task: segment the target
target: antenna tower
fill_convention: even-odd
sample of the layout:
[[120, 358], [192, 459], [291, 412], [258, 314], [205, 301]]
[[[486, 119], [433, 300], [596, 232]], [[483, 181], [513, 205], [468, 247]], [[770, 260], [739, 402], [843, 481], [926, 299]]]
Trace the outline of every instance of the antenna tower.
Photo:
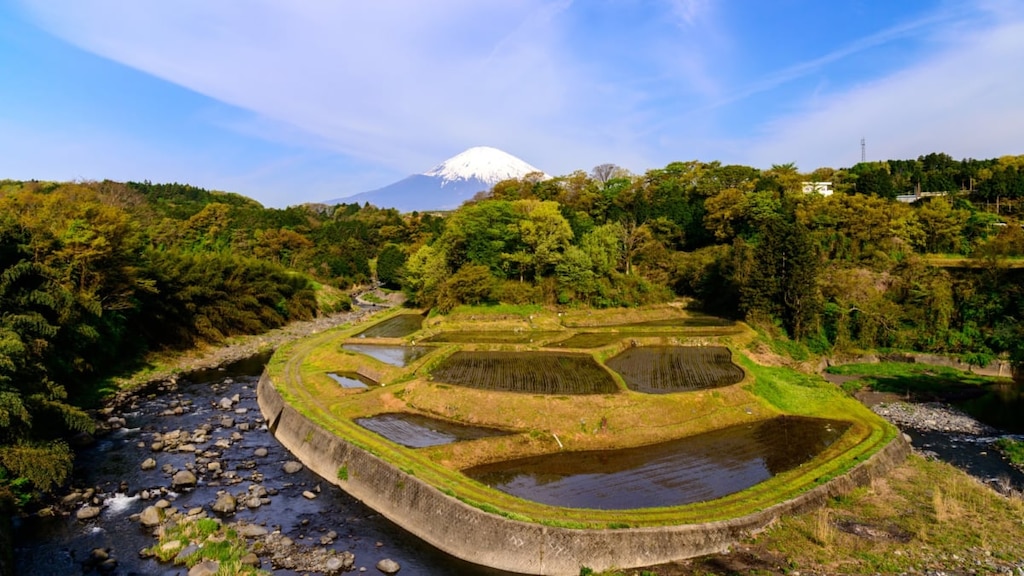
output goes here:
[[863, 138], [860, 140], [861, 154], [861, 161], [862, 163], [866, 162], [866, 140], [867, 139]]

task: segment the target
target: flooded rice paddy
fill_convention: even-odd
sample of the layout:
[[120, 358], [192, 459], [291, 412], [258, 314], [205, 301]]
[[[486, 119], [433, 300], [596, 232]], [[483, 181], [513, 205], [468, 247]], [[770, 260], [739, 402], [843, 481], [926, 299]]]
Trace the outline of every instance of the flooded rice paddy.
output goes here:
[[390, 413], [354, 420], [357, 424], [394, 442], [410, 448], [421, 448], [489, 437], [505, 435], [510, 433], [497, 429], [463, 425], [421, 415], [396, 413]]
[[373, 381], [356, 373], [350, 372], [331, 372], [326, 375], [339, 384], [342, 388], [351, 389], [366, 389], [372, 386], [376, 386], [376, 382]]
[[473, 467], [464, 471], [466, 475], [499, 490], [532, 501], [560, 507], [619, 510], [680, 505], [716, 499], [745, 489], [809, 461], [842, 436], [850, 424], [845, 422], [799, 417], [779, 417], [765, 421], [733, 427], [656, 445], [610, 451], [564, 452]]
[[558, 336], [561, 332], [545, 331], [454, 331], [439, 333], [424, 339], [423, 342], [440, 343], [467, 343], [490, 344], [527, 344], [539, 342]]
[[421, 329], [424, 318], [422, 314], [400, 314], [378, 323], [355, 335], [355, 338], [403, 338], [412, 334]]
[[731, 362], [731, 352], [725, 347], [650, 346], [629, 348], [606, 362], [607, 366], [622, 375], [628, 387], [634, 391], [646, 393], [666, 393], [690, 391], [730, 385], [740, 382], [744, 377], [744, 371]]
[[366, 344], [345, 344], [341, 347], [345, 350], [365, 355], [387, 364], [400, 367], [404, 367], [431, 352], [434, 348], [426, 346], [409, 346]]
[[591, 355], [564, 353], [529, 352], [458, 351], [443, 361], [431, 373], [434, 380], [482, 390], [560, 395], [607, 394], [618, 392], [618, 387], [610, 374], [601, 367]]

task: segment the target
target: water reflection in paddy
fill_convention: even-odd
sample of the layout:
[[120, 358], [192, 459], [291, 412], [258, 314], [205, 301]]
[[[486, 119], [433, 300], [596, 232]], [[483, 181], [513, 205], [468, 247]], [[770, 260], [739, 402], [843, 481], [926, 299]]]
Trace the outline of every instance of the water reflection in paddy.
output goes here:
[[559, 453], [480, 466], [464, 470], [466, 475], [504, 492], [526, 499], [555, 506], [616, 510], [679, 505], [715, 499], [747, 488], [809, 461], [841, 436], [850, 425], [845, 422], [799, 417], [779, 417], [766, 421], [733, 427], [656, 445], [622, 450]]
[[342, 349], [366, 355], [385, 363], [396, 366], [403, 367], [429, 353], [433, 348], [425, 346], [397, 346], [366, 344], [343, 344]]
[[370, 386], [377, 385], [373, 381], [358, 374], [349, 372], [341, 372], [339, 373], [331, 372], [326, 375], [339, 384], [342, 388], [351, 389], [366, 389]]
[[412, 414], [383, 414], [372, 417], [356, 419], [356, 423], [394, 442], [412, 448], [420, 448], [508, 434], [507, 432], [495, 429], [463, 425], [429, 417]]

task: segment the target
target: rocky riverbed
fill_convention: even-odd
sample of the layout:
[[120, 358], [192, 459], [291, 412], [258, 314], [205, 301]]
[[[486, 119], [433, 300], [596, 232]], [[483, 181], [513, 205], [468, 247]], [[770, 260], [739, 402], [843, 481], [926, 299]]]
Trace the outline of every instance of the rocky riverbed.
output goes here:
[[[243, 534], [252, 553], [245, 561], [275, 574], [306, 574], [375, 573], [495, 575], [501, 573], [467, 565], [422, 543], [303, 467], [271, 436], [256, 404], [256, 383], [268, 354], [247, 359], [250, 352], [267, 349], [267, 342], [279, 342], [364, 318], [366, 311], [361, 310], [300, 325], [218, 349], [216, 355], [184, 359], [190, 365], [209, 369], [179, 376], [180, 366], [168, 370], [163, 378], [119, 395], [100, 415], [103, 429], [94, 439], [82, 438], [72, 487], [59, 502], [17, 522], [15, 543], [17, 575], [131, 574], [185, 575], [184, 567], [157, 562], [150, 550], [163, 530], [186, 519], [211, 518]], [[245, 359], [227, 368], [213, 368], [223, 361]], [[183, 558], [193, 551], [186, 547], [174, 554]]]

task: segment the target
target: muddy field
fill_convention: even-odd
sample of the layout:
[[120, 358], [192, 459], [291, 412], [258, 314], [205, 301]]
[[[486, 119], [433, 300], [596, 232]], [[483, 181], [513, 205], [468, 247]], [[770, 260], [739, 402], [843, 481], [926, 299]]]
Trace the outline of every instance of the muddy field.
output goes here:
[[460, 351], [445, 359], [432, 373], [433, 380], [482, 390], [561, 395], [608, 394], [618, 392], [618, 387], [612, 377], [590, 355], [528, 352], [478, 352]]
[[376, 324], [357, 334], [355, 338], [403, 338], [412, 334], [421, 329], [424, 318], [422, 314], [400, 314]]
[[623, 376], [628, 387], [633, 391], [657, 394], [696, 390], [730, 385], [740, 382], [744, 377], [743, 370], [731, 362], [731, 351], [723, 347], [654, 346], [630, 348], [607, 361], [607, 365]]

